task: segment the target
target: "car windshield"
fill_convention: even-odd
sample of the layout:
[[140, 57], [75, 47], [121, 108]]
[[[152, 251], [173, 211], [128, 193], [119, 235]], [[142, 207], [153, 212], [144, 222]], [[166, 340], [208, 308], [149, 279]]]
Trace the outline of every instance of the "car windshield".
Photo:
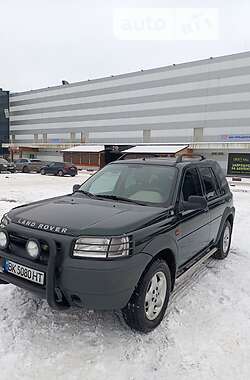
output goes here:
[[163, 165], [129, 164], [111, 164], [105, 167], [94, 175], [80, 187], [79, 191], [100, 197], [132, 202], [157, 205], [163, 205], [170, 206], [172, 199], [173, 187], [174, 187], [177, 175], [177, 169], [171, 166]]

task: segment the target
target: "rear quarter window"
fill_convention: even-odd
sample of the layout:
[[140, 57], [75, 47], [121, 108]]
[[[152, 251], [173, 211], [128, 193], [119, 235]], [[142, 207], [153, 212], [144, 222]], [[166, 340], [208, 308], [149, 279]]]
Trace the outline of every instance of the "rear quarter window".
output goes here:
[[222, 194], [224, 194], [230, 192], [229, 186], [227, 181], [226, 176], [223, 171], [220, 165], [216, 162], [215, 161], [214, 167], [213, 167], [216, 178], [218, 182], [221, 193]]
[[220, 195], [220, 191], [218, 183], [214, 173], [211, 167], [201, 167], [203, 168], [199, 168], [199, 170], [204, 187], [204, 189], [206, 197], [208, 200], [213, 199], [219, 196]]

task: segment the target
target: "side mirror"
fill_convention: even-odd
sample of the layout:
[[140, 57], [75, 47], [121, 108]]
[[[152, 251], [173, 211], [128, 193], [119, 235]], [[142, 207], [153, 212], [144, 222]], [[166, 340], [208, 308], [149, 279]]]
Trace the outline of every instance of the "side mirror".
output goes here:
[[202, 196], [189, 196], [188, 201], [186, 201], [182, 202], [182, 210], [186, 211], [189, 210], [203, 210], [207, 208], [207, 200]]
[[82, 185], [76, 184], [73, 186], [73, 193], [79, 190], [81, 186]]

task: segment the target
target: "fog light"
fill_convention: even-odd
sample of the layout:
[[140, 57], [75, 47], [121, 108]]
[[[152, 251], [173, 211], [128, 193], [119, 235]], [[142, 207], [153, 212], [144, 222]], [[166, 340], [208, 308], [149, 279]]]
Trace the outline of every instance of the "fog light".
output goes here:
[[0, 231], [0, 248], [2, 249], [6, 249], [8, 245], [9, 240], [8, 237], [7, 233], [4, 231]]
[[37, 259], [40, 253], [40, 246], [39, 242], [38, 242], [34, 240], [29, 240], [26, 245], [26, 249], [30, 257], [34, 259]]

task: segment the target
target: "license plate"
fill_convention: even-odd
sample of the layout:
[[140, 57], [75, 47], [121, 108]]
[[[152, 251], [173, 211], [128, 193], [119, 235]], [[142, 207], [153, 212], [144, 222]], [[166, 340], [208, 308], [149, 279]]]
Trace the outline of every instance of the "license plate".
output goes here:
[[25, 279], [38, 284], [43, 285], [44, 283], [45, 275], [44, 273], [25, 266], [19, 264], [9, 260], [5, 259], [3, 268], [4, 272], [10, 273], [17, 276]]

